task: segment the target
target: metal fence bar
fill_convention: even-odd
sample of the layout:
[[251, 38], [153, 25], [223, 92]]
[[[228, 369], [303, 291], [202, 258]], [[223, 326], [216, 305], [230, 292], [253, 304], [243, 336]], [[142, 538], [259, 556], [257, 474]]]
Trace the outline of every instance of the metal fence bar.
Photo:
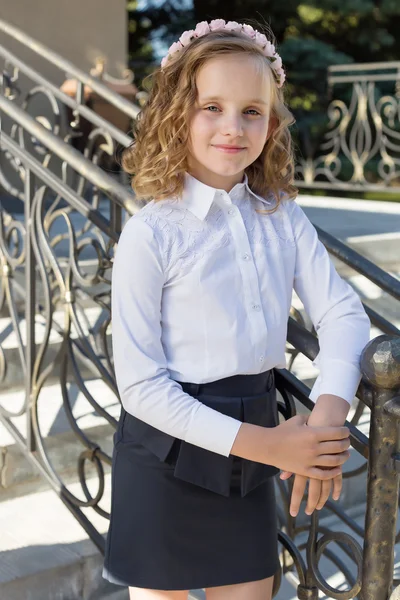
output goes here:
[[25, 359], [26, 363], [25, 384], [26, 396], [27, 442], [27, 449], [31, 452], [36, 451], [36, 444], [34, 431], [32, 425], [32, 385], [36, 351], [35, 332], [36, 294], [35, 260], [32, 242], [32, 203], [34, 194], [35, 180], [33, 173], [27, 168], [25, 174], [25, 239], [25, 295], [26, 345], [26, 350]]
[[329, 252], [377, 285], [383, 290], [396, 299], [400, 301], [400, 281], [373, 263], [373, 262], [361, 255], [331, 234], [323, 230], [319, 227], [315, 226], [321, 241], [326, 247]]
[[131, 193], [106, 173], [99, 167], [83, 157], [79, 151], [69, 145], [39, 123], [19, 107], [5, 97], [0, 96], [0, 111], [2, 111], [38, 140], [53, 153], [68, 164], [73, 169], [92, 183], [98, 187], [110, 198], [126, 209], [130, 212], [137, 210], [139, 208], [132, 193]]
[[371, 410], [371, 418], [369, 442], [369, 460], [367, 505], [364, 550], [362, 590], [361, 600], [388, 600], [392, 590], [393, 581], [394, 553], [399, 492], [400, 450], [398, 427], [400, 416], [400, 337], [383, 335], [371, 341], [364, 350], [361, 362], [363, 374], [373, 386], [373, 400]]
[[[0, 45], [0, 56], [11, 62], [15, 66], [23, 73], [38, 84], [42, 86], [49, 91], [64, 104], [73, 110], [74, 114], [78, 114], [85, 118], [98, 127], [102, 128], [110, 133], [116, 141], [126, 147], [132, 142], [132, 138], [120, 130], [80, 101], [75, 100], [69, 96], [59, 88], [50, 82], [37, 71], [19, 59], [7, 49]], [[83, 85], [79, 82], [78, 89]], [[137, 107], [137, 115], [140, 109]]]

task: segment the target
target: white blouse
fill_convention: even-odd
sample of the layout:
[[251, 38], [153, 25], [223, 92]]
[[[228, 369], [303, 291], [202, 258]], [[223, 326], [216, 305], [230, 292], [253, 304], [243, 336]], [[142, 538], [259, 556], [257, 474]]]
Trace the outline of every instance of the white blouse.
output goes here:
[[317, 331], [321, 351], [313, 363], [321, 370], [309, 396], [315, 401], [321, 393], [336, 394], [351, 403], [361, 378], [359, 363], [361, 352], [369, 340], [370, 322], [356, 293], [337, 273], [313, 226], [295, 201], [284, 199], [275, 214], [265, 215], [255, 212], [256, 208], [272, 208], [272, 199], [263, 199], [251, 191], [246, 177], [229, 192], [207, 186], [186, 173], [183, 198], [149, 202], [126, 222], [117, 247], [112, 274], [112, 335], [115, 373], [122, 404], [127, 412], [158, 429], [187, 442], [225, 456], [229, 455], [241, 422], [208, 407], [182, 390], [178, 382], [205, 383], [238, 374], [256, 374], [276, 367], [286, 368], [285, 349], [288, 319], [293, 287], [300, 298]]

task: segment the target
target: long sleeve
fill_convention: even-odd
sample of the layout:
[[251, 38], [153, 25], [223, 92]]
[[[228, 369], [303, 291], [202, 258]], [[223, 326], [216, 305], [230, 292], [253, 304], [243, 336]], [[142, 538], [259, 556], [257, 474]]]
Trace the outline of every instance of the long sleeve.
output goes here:
[[357, 390], [361, 377], [360, 364], [360, 356], [370, 337], [370, 322], [358, 296], [348, 283], [343, 280], [336, 271], [325, 247], [319, 240], [315, 229], [302, 210], [294, 201], [290, 201], [287, 205], [296, 241], [296, 259], [294, 279], [294, 288], [312, 321], [318, 336], [320, 347], [320, 351], [313, 364], [321, 370], [310, 393], [310, 398], [315, 402], [321, 394], [333, 394], [341, 397], [351, 403]]
[[112, 274], [112, 339], [115, 373], [122, 404], [127, 412], [158, 429], [187, 442], [222, 455], [228, 456], [240, 426], [242, 422], [206, 406], [195, 398], [183, 392], [182, 387], [170, 377], [162, 344], [161, 313], [162, 293], [165, 277], [159, 246], [152, 228], [137, 215], [129, 219], [121, 234], [115, 256]]

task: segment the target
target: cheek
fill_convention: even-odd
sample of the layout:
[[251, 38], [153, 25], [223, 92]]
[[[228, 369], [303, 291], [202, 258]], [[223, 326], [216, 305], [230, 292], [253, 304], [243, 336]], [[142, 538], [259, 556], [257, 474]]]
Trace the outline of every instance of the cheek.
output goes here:
[[193, 139], [198, 139], [206, 138], [211, 134], [213, 129], [209, 119], [203, 114], [199, 113], [192, 118], [190, 130], [192, 140]]
[[253, 122], [249, 131], [251, 136], [255, 143], [264, 144], [266, 140], [268, 132], [268, 122]]

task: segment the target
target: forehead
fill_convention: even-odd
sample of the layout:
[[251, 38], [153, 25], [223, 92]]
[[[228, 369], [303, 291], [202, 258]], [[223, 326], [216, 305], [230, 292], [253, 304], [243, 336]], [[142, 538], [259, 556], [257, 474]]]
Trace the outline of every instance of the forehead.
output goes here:
[[197, 74], [196, 81], [197, 93], [199, 98], [214, 96], [229, 99], [235, 98], [241, 100], [249, 98], [254, 99], [262, 99], [268, 102], [271, 92], [271, 79], [268, 72], [269, 66], [253, 56], [242, 54], [230, 54], [212, 58], [205, 63], [199, 70]]

